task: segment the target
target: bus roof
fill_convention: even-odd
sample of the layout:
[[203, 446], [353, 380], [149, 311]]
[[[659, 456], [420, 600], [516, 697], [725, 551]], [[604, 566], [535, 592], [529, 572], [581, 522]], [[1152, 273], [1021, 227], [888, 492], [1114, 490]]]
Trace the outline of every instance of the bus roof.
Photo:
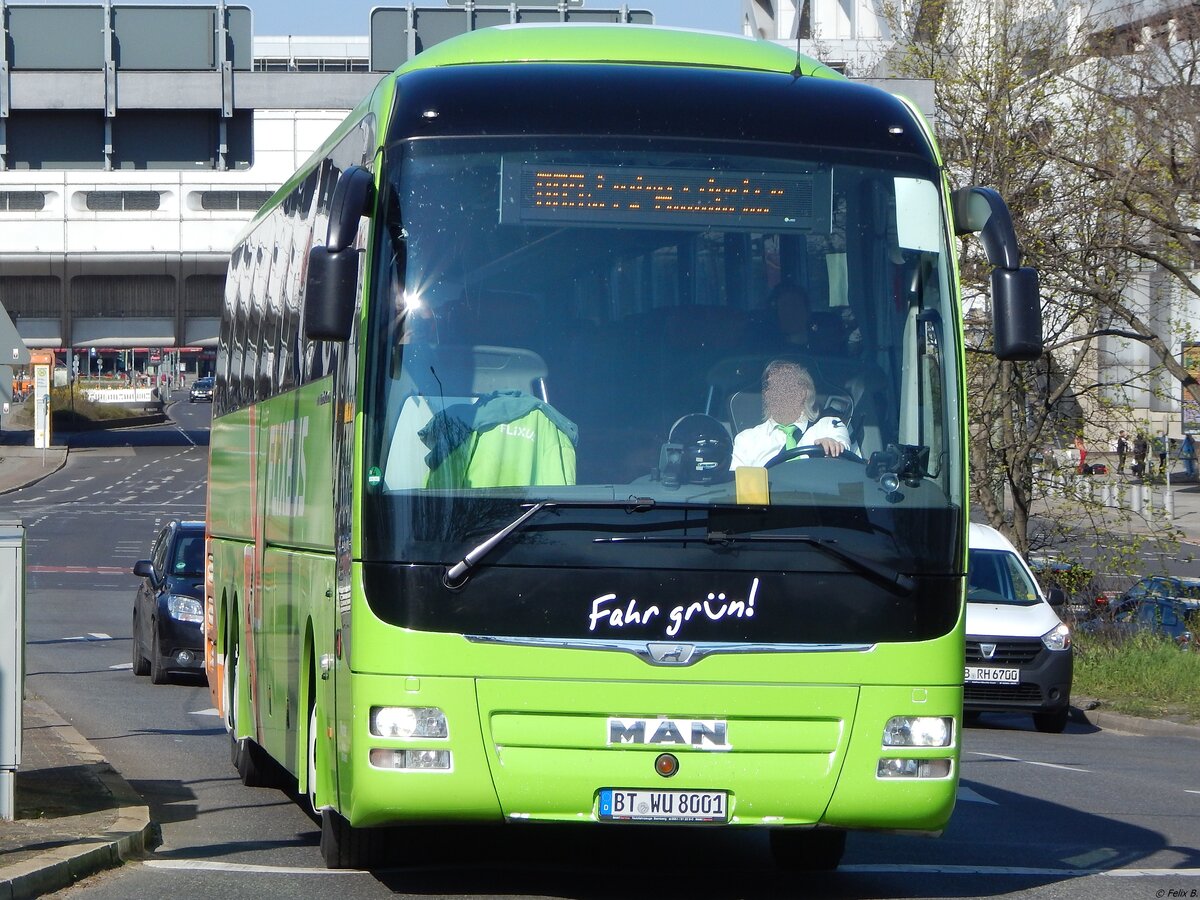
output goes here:
[[577, 24], [555, 23], [506, 25], [485, 28], [459, 35], [421, 52], [398, 69], [397, 74], [422, 68], [483, 63], [528, 62], [600, 63], [701, 66], [798, 74], [842, 79], [838, 72], [811, 58], [775, 43], [737, 35], [689, 29], [627, 24]]

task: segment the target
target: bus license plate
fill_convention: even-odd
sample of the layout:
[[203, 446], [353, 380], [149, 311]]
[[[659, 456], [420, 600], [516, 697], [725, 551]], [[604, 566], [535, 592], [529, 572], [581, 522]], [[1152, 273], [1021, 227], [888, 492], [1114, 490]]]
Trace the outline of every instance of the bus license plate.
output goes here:
[[723, 823], [727, 821], [727, 793], [720, 791], [686, 791], [602, 789], [599, 794], [598, 816], [602, 820], [655, 821], [678, 822], [710, 822]]
[[966, 666], [965, 671], [965, 682], [972, 683], [1015, 684], [1020, 683], [1020, 670], [1016, 668], [990, 667], [984, 666]]

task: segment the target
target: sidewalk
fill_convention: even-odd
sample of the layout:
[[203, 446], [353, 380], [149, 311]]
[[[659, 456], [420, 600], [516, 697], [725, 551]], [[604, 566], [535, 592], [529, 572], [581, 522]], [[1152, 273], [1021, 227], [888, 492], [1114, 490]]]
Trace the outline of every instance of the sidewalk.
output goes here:
[[[1186, 478], [1177, 460], [1171, 460], [1169, 493], [1171, 516], [1166, 515], [1168, 486], [1163, 480], [1136, 478], [1129, 474], [1131, 462], [1127, 460], [1125, 475], [1116, 474], [1116, 455], [1109, 453], [1089, 453], [1088, 462], [1106, 463], [1109, 474], [1078, 477], [1070, 467], [1057, 470], [1061, 476], [1074, 479], [1080, 490], [1090, 491], [1094, 503], [1113, 506], [1111, 515], [1089, 514], [1088, 521], [1107, 521], [1117, 534], [1123, 531], [1147, 534], [1175, 529], [1187, 544], [1200, 544], [1200, 478]], [[1034, 504], [1033, 514], [1054, 519], [1073, 518], [1080, 510], [1077, 504], [1054, 497], [1046, 497]], [[1141, 513], [1136, 512], [1139, 498], [1141, 502]], [[1129, 521], [1119, 521], [1125, 516]]]
[[[25, 690], [21, 758], [14, 785], [14, 821], [0, 821], [0, 900], [23, 900], [65, 888], [84, 877], [144, 853], [158, 844], [158, 827], [151, 822], [145, 801], [115, 772], [99, 751], [49, 706]], [[29, 431], [6, 430], [0, 434], [0, 495], [31, 485], [64, 467], [68, 453], [65, 446], [34, 450]]]
[[22, 759], [15, 779], [14, 822], [0, 821], [0, 900], [24, 900], [62, 889], [83, 878], [152, 849], [158, 842], [158, 832], [141, 797], [117, 774], [99, 752], [44, 702], [27, 694], [24, 704]]

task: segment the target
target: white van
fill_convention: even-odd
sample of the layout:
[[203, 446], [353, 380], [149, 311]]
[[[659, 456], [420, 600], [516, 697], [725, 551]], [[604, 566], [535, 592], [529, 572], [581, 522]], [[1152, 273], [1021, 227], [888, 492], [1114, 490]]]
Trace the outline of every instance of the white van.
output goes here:
[[1057, 587], [1044, 596], [1026, 563], [1001, 533], [986, 525], [972, 523], [969, 530], [969, 566], [967, 604], [964, 709], [969, 714], [989, 711], [1030, 712], [1037, 731], [1061, 733], [1067, 724], [1073, 667], [1070, 629], [1060, 620], [1053, 607], [1065, 604], [1065, 595]]

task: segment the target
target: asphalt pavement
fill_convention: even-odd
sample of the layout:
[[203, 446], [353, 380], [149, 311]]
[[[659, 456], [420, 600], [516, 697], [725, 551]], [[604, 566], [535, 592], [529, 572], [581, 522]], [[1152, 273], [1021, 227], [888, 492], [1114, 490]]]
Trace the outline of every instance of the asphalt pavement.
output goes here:
[[[159, 843], [158, 828], [150, 819], [146, 803], [87, 740], [47, 704], [26, 690], [23, 708], [23, 737], [21, 763], [15, 777], [14, 821], [0, 820], [0, 900], [37, 897], [66, 887], [87, 876], [146, 854]], [[68, 450], [64, 444], [41, 451], [30, 446], [29, 433], [0, 432], [0, 495], [29, 486], [65, 466]], [[1133, 517], [1135, 529], [1151, 533], [1167, 526], [1162, 512], [1166, 507], [1165, 484], [1149, 485], [1113, 474], [1089, 479], [1097, 497], [1112, 496], [1131, 502], [1140, 486], [1143, 515]], [[1101, 728], [1142, 735], [1186, 735], [1200, 740], [1200, 727], [1159, 720], [1141, 719], [1109, 712], [1078, 696], [1072, 711], [1073, 718]], [[1174, 525], [1188, 541], [1200, 542], [1200, 484], [1175, 477], [1170, 490]], [[1056, 507], [1053, 502], [1041, 511], [1042, 515], [1070, 515], [1070, 509]]]

